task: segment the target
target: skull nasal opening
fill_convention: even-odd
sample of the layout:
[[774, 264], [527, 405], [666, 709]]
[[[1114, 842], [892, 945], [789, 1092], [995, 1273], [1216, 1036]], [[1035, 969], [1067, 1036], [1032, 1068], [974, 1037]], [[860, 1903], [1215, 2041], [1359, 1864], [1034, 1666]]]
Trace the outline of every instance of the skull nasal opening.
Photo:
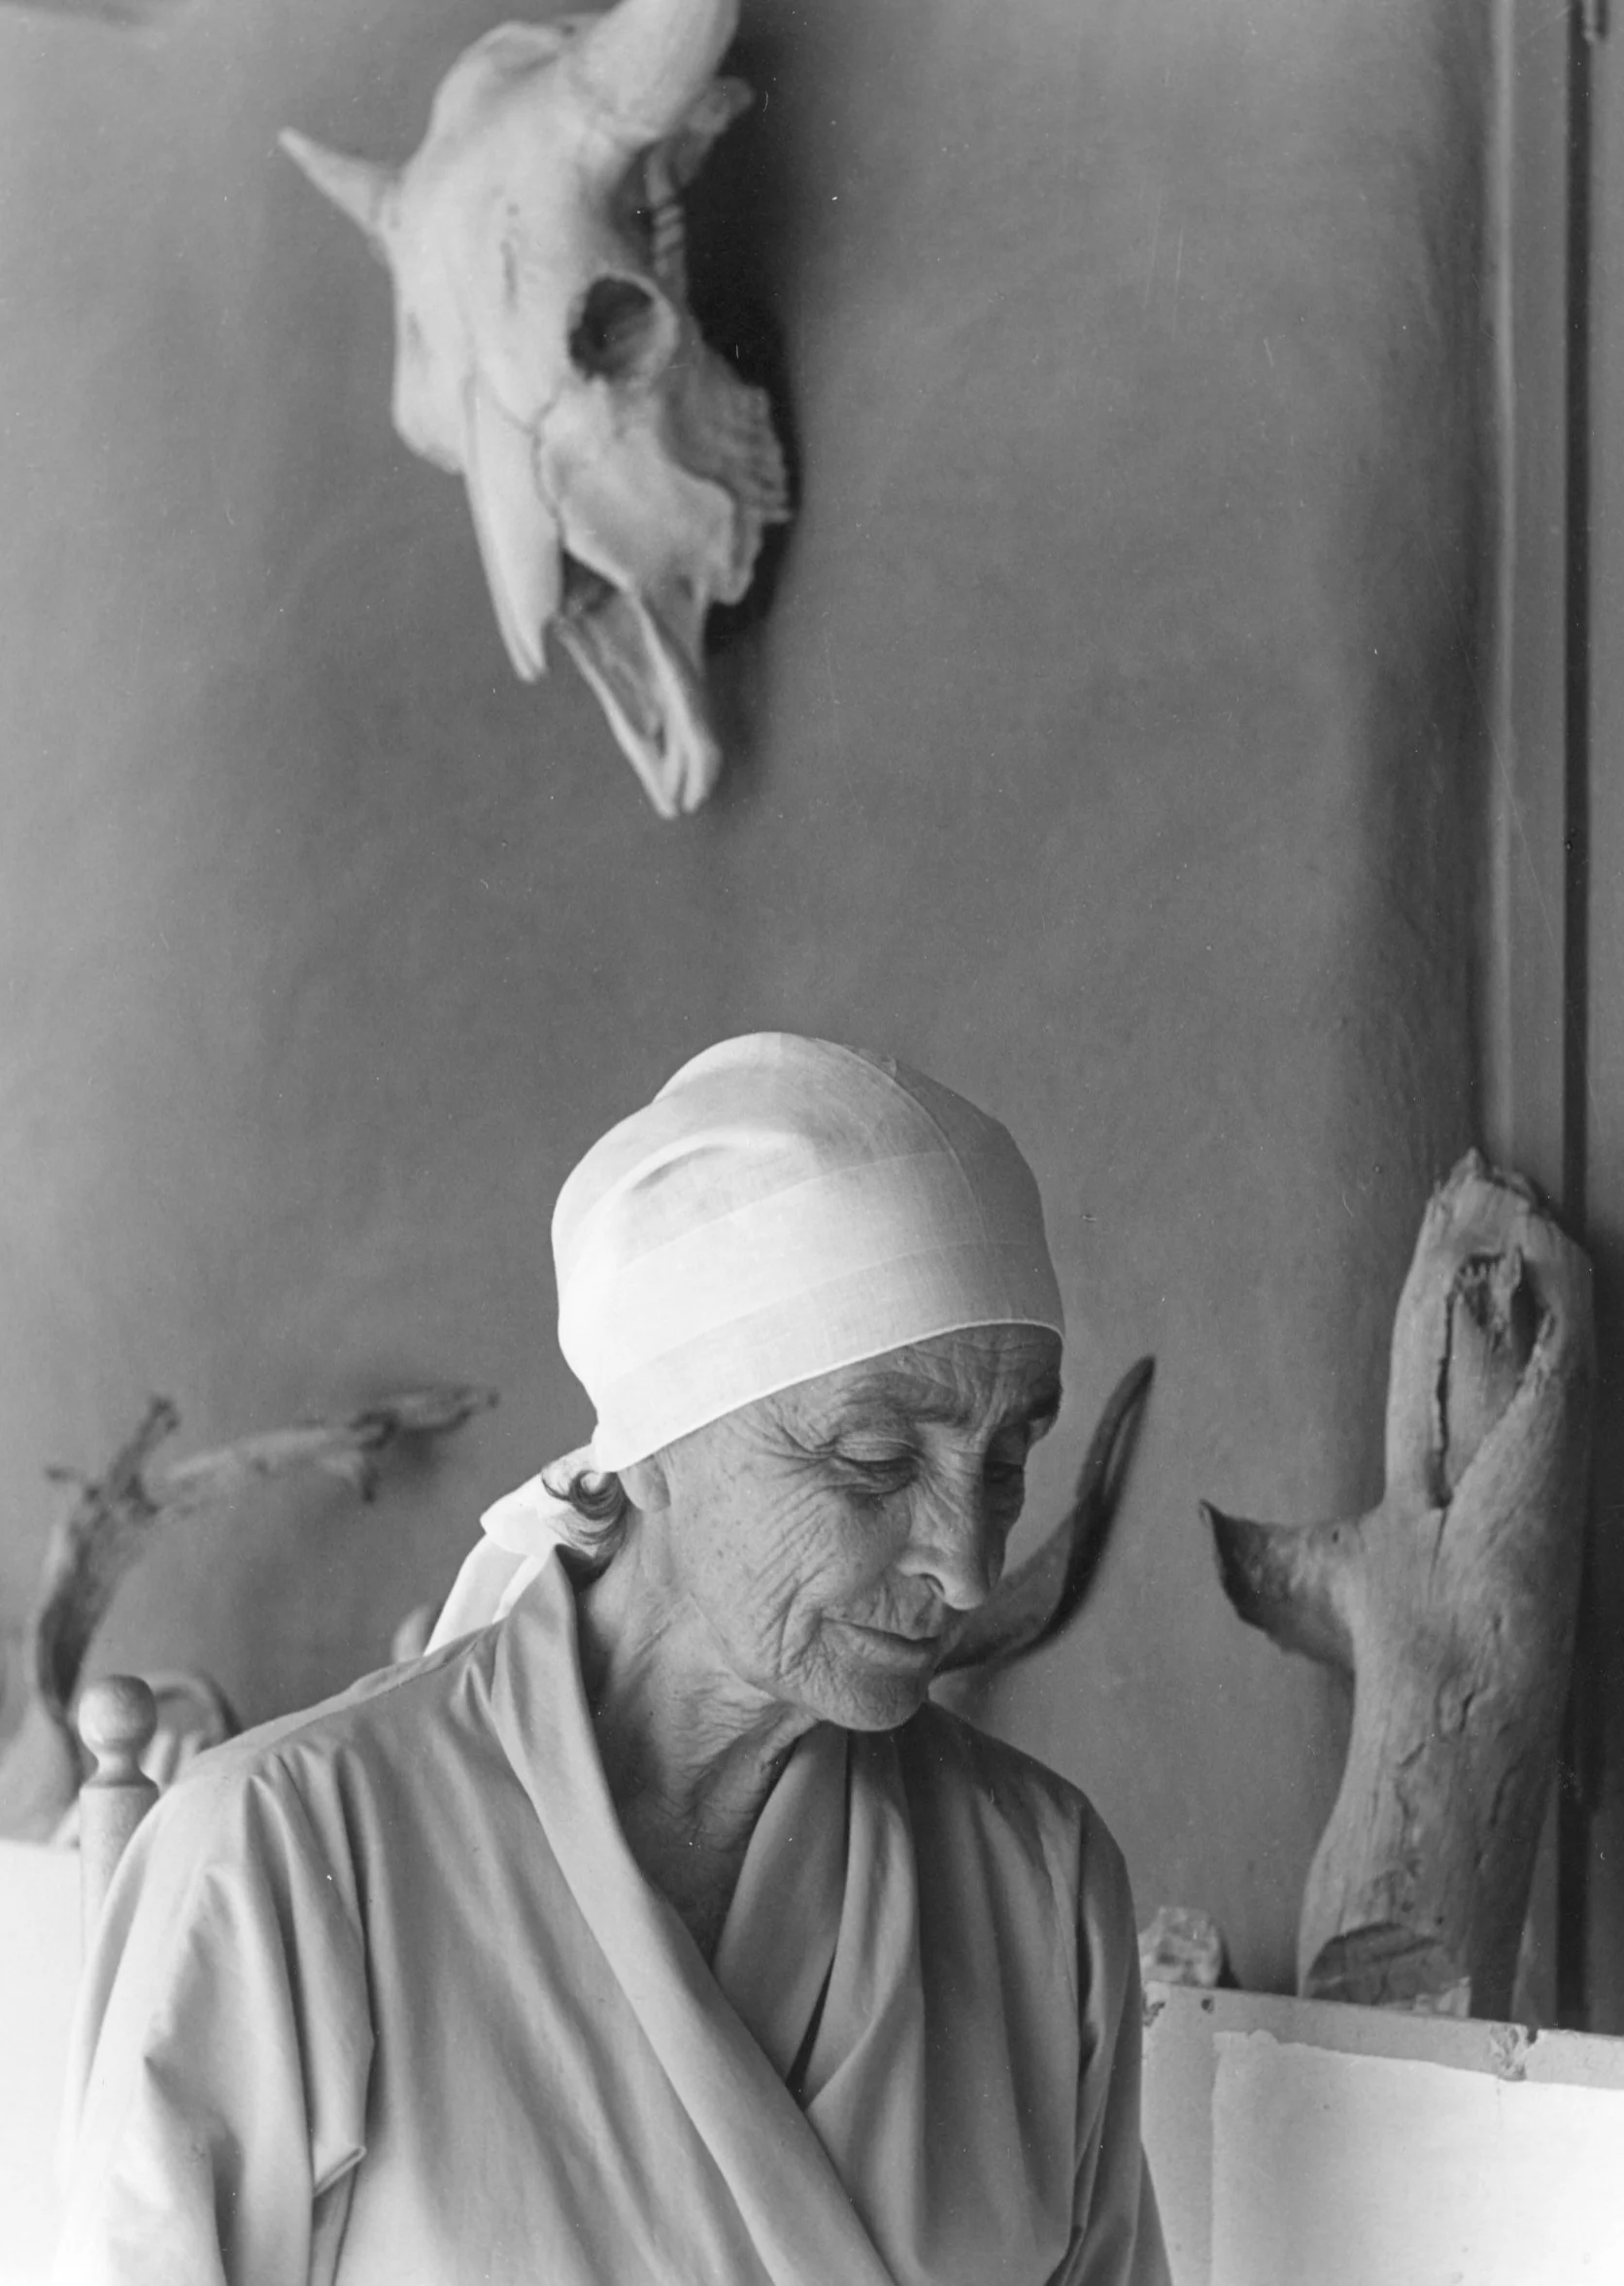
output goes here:
[[625, 276], [604, 276], [593, 281], [581, 300], [566, 339], [571, 361], [585, 377], [621, 382], [651, 376], [667, 360], [671, 317], [662, 300], [642, 283]]

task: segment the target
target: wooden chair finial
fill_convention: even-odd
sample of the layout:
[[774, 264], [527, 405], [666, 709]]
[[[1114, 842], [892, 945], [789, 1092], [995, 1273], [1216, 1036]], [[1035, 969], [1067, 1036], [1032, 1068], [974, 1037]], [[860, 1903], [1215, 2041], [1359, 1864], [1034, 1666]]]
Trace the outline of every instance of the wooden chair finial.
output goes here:
[[158, 1719], [152, 1689], [137, 1676], [119, 1675], [103, 1678], [85, 1687], [78, 1708], [78, 1731], [96, 1765], [80, 1791], [80, 1834], [83, 1906], [86, 1940], [93, 1933], [108, 1889], [127, 1842], [157, 1795], [157, 1788], [141, 1770], [141, 1757], [153, 1737]]

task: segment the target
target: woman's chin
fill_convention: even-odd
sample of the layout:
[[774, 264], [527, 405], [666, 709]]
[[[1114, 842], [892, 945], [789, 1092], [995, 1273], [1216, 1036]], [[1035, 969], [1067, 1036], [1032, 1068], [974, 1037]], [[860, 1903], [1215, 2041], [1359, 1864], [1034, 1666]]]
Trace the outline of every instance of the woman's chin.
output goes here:
[[882, 1731], [894, 1728], [910, 1720], [926, 1702], [936, 1668], [940, 1647], [935, 1641], [914, 1642], [877, 1630], [841, 1622], [835, 1655], [829, 1660], [819, 1695], [823, 1717], [852, 1730]]
[[929, 1685], [914, 1687], [895, 1687], [883, 1693], [872, 1689], [853, 1694], [844, 1714], [832, 1718], [842, 1727], [855, 1731], [879, 1733], [899, 1727], [917, 1714], [928, 1698]]

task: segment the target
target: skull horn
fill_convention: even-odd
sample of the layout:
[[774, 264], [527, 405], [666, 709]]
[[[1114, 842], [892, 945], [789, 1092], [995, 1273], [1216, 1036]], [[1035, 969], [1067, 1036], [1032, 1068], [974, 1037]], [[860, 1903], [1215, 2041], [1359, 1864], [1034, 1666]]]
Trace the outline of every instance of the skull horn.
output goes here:
[[313, 184], [358, 225], [378, 249], [383, 247], [388, 197], [395, 181], [389, 169], [329, 150], [295, 130], [284, 129], [278, 138], [282, 147]]
[[736, 30], [739, 0], [623, 0], [580, 33], [570, 55], [579, 83], [602, 113], [612, 133], [629, 149], [641, 149], [670, 134], [712, 78]]

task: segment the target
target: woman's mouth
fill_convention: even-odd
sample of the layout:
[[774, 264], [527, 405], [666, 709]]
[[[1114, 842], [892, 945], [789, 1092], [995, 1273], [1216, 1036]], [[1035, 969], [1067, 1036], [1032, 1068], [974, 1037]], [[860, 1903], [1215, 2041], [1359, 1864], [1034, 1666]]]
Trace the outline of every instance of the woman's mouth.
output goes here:
[[933, 1662], [941, 1651], [944, 1639], [941, 1631], [914, 1632], [882, 1627], [850, 1620], [840, 1620], [837, 1623], [865, 1641], [880, 1653], [918, 1663]]

